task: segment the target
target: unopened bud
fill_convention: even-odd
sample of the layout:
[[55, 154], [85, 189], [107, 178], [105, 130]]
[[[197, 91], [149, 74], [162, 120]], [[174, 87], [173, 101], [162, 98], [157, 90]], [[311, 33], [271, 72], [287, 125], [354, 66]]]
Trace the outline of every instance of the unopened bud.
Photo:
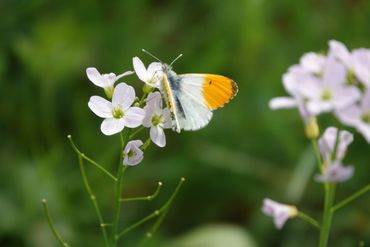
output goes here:
[[153, 87], [147, 84], [144, 84], [143, 88], [143, 92], [144, 94], [148, 94], [152, 92], [154, 89]]
[[319, 127], [317, 123], [317, 119], [314, 117], [312, 117], [306, 121], [305, 126], [305, 133], [307, 138], [310, 139], [317, 139], [319, 136], [320, 132]]
[[108, 99], [111, 99], [113, 95], [114, 89], [114, 87], [112, 86], [107, 86], [109, 87], [104, 87], [104, 91]]

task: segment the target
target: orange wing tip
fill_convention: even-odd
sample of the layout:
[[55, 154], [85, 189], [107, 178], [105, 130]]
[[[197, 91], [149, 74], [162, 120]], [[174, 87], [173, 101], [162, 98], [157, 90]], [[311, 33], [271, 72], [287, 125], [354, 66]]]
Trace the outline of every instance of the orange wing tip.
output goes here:
[[238, 87], [236, 83], [231, 79], [224, 76], [218, 75], [206, 74], [204, 78], [203, 87], [203, 94], [207, 107], [212, 110], [223, 107], [227, 103], [233, 98], [234, 98], [238, 91]]

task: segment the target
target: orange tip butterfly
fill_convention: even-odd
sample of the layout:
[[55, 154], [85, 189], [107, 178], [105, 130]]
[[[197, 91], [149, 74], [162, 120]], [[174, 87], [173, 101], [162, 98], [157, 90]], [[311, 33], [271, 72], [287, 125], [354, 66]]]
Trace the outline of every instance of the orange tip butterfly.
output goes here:
[[[172, 70], [172, 66], [175, 61], [183, 55], [181, 54], [169, 64], [162, 63], [159, 59], [149, 52], [143, 49], [142, 51], [153, 57], [160, 62], [161, 67], [159, 73], [154, 74], [160, 75], [158, 87], [166, 100], [171, 112], [173, 123], [173, 129], [179, 132], [182, 130], [191, 131], [200, 129], [206, 126], [210, 121], [213, 115], [212, 111], [222, 107], [232, 99], [237, 94], [238, 90], [237, 84], [231, 79], [221, 75], [197, 73], [181, 74], [177, 74]], [[134, 68], [139, 62], [142, 63], [139, 58], [134, 57]], [[150, 70], [151, 65], [147, 68]], [[152, 63], [155, 65], [159, 63]]]

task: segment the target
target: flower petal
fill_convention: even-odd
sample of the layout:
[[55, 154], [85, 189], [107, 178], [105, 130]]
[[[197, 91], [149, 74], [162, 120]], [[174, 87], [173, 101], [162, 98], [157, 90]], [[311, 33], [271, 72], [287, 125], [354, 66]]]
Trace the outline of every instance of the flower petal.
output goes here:
[[123, 120], [126, 126], [130, 128], [135, 128], [139, 126], [143, 123], [143, 120], [145, 115], [145, 111], [142, 109], [138, 107], [132, 107], [128, 109], [127, 109], [124, 114]]
[[348, 67], [352, 66], [351, 65], [351, 58], [350, 54], [348, 50], [344, 44], [338, 41], [334, 40], [330, 40], [329, 43], [329, 56], [333, 56], [339, 59]]
[[356, 129], [361, 133], [368, 143], [370, 143], [370, 124], [361, 122], [356, 125]]
[[143, 63], [138, 57], [134, 57], [133, 60], [133, 65], [135, 72], [141, 81], [142, 80], [143, 82], [147, 82], [148, 78], [148, 74], [146, 69]]
[[108, 135], [112, 135], [118, 133], [122, 131], [124, 127], [124, 122], [122, 119], [108, 118], [104, 120], [101, 125], [101, 130], [103, 134]]
[[269, 102], [269, 108], [273, 110], [285, 108], [293, 108], [297, 107], [297, 100], [293, 98], [289, 97], [278, 97], [271, 99]]
[[110, 118], [113, 116], [112, 113], [112, 103], [105, 99], [99, 96], [92, 96], [89, 101], [88, 104], [89, 108], [98, 116], [104, 118]]
[[154, 143], [158, 146], [160, 147], [164, 147], [166, 144], [166, 140], [164, 132], [162, 128], [158, 126], [152, 126], [150, 130], [150, 137], [153, 142]]
[[125, 77], [129, 75], [136, 73], [132, 71], [127, 71], [123, 73], [117, 76], [116, 75], [116, 80], [121, 79], [119, 78]]
[[104, 87], [105, 83], [104, 82], [104, 78], [102, 76], [95, 67], [90, 67], [86, 69], [86, 73], [89, 80], [95, 84], [95, 85], [100, 87]]
[[[125, 157], [124, 158], [123, 165], [128, 165], [133, 166], [138, 164], [142, 161], [143, 157], [143, 152], [139, 147], [143, 145], [143, 142], [140, 140], [133, 140], [128, 142], [124, 150]], [[134, 153], [130, 155], [130, 152]]]
[[113, 106], [120, 105], [123, 110], [125, 110], [129, 108], [131, 106], [135, 99], [135, 91], [133, 87], [128, 85], [125, 83], [120, 83], [115, 87], [112, 99]]

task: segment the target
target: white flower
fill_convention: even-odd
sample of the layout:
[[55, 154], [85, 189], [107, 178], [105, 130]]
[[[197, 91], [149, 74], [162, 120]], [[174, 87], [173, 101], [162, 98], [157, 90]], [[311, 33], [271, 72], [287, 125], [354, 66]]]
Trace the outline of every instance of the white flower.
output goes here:
[[368, 143], [370, 143], [370, 88], [365, 91], [359, 104], [354, 104], [346, 108], [336, 112], [338, 119], [345, 124], [354, 127], [364, 136]]
[[105, 118], [101, 125], [101, 131], [106, 135], [112, 135], [118, 133], [123, 130], [124, 127], [135, 128], [142, 124], [143, 119], [145, 114], [144, 110], [138, 107], [130, 107], [133, 103], [135, 99], [135, 92], [133, 88], [124, 83], [120, 83], [115, 87], [112, 99], [112, 103], [103, 98], [99, 96], [92, 96], [88, 103], [89, 108], [98, 116], [102, 118]]
[[311, 73], [319, 75], [322, 72], [324, 65], [326, 57], [320, 54], [312, 52], [307, 52], [309, 53], [305, 53], [300, 59], [300, 64], [302, 67], [302, 68]]
[[95, 85], [104, 89], [106, 94], [108, 98], [111, 98], [113, 93], [114, 87], [114, 83], [121, 78], [128, 75], [133, 74], [133, 72], [132, 71], [128, 71], [117, 76], [113, 73], [105, 74], [100, 74], [98, 70], [94, 67], [90, 67], [86, 69], [86, 73], [88, 77], [89, 80]]
[[285, 89], [291, 97], [278, 97], [271, 99], [269, 103], [269, 107], [274, 110], [276, 109], [293, 108], [298, 108], [298, 109], [303, 120], [306, 122], [314, 116], [310, 112], [309, 113], [305, 104], [305, 99], [301, 88], [310, 83], [313, 79], [314, 75], [310, 73], [311, 72], [298, 65], [292, 65], [288, 70], [288, 72], [283, 75], [283, 85]]
[[360, 48], [361, 49], [356, 49], [352, 51], [353, 67], [354, 74], [355, 74], [359, 81], [361, 81], [366, 87], [370, 87], [370, 49]]
[[[334, 127], [328, 127], [325, 131], [324, 133], [319, 140], [319, 145], [321, 154], [325, 162], [329, 163], [333, 160], [338, 162], [342, 161], [346, 153], [348, 145], [353, 141], [353, 136], [350, 132], [343, 130], [344, 131], [339, 131], [339, 136], [338, 133], [338, 129]], [[332, 157], [335, 148], [336, 146], [336, 157]], [[339, 139], [337, 141], [337, 137], [338, 135]]]
[[140, 148], [143, 144], [144, 143], [140, 140], [133, 140], [128, 142], [124, 150], [124, 157], [123, 164], [129, 166], [133, 166], [139, 164], [143, 159], [143, 152]]
[[160, 94], [157, 90], [156, 92], [149, 94], [147, 98], [147, 103], [144, 108], [145, 112], [145, 117], [143, 121], [143, 126], [149, 128], [150, 126], [150, 139], [158, 146], [163, 148], [166, 144], [166, 140], [163, 128], [164, 129], [172, 128], [172, 122], [170, 116], [170, 112], [168, 108], [162, 109], [162, 99]]
[[311, 82], [303, 84], [299, 89], [307, 101], [307, 108], [310, 113], [317, 115], [323, 112], [330, 112], [338, 109], [342, 109], [354, 103], [360, 98], [361, 94], [359, 89], [355, 87], [346, 85], [346, 68], [332, 56], [327, 58], [324, 65], [323, 73], [321, 77], [311, 77]]
[[277, 202], [267, 198], [265, 198], [263, 202], [262, 212], [267, 215], [273, 217], [273, 219], [275, 226], [279, 229], [281, 229], [287, 220], [294, 217], [298, 214], [298, 209], [294, 206], [283, 204]]
[[151, 86], [151, 87], [160, 88], [163, 74], [162, 69], [162, 64], [158, 62], [153, 62], [149, 65], [147, 69], [145, 67], [143, 63], [138, 57], [134, 57], [133, 60], [133, 66], [136, 73], [140, 80]]
[[361, 48], [355, 49], [350, 53], [347, 48], [344, 44], [338, 41], [334, 40], [329, 40], [329, 54], [334, 56], [340, 60], [348, 69], [349, 76], [353, 72], [357, 79], [365, 85], [370, 87], [370, 49]]
[[323, 174], [320, 174], [315, 176], [315, 180], [319, 182], [329, 182], [334, 183], [343, 182], [349, 179], [353, 176], [354, 170], [353, 166], [342, 166], [339, 162], [335, 162], [331, 164], [324, 170]]

